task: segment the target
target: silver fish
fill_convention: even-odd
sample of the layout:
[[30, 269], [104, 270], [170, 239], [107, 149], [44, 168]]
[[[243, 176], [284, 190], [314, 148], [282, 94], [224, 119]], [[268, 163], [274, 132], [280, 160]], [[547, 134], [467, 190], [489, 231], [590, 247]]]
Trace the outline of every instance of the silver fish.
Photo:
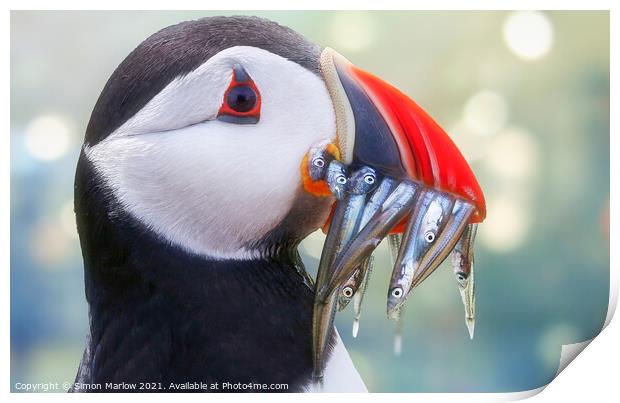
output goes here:
[[416, 203], [404, 233], [401, 246], [392, 273], [388, 295], [388, 316], [393, 317], [400, 306], [404, 303], [406, 295], [412, 286], [414, 276], [422, 260], [432, 247], [438, 233], [447, 220], [454, 202], [452, 198], [440, 192], [425, 188]]
[[337, 160], [333, 160], [329, 163], [326, 175], [326, 180], [328, 184], [330, 190], [335, 197], [339, 200], [343, 199], [345, 197], [348, 183], [347, 173], [347, 169], [344, 164]]
[[396, 263], [398, 255], [402, 242], [402, 234], [389, 234], [388, 237], [388, 245], [389, 247], [392, 266], [394, 266]]
[[[372, 255], [364, 260], [358, 269], [349, 278], [343, 285], [338, 300], [338, 309], [343, 310], [350, 303], [351, 299], [355, 298], [354, 310], [355, 314], [354, 319], [354, 329], [358, 329], [361, 305], [366, 288], [364, 285], [368, 283], [372, 267]], [[398, 182], [385, 176], [379, 184], [366, 203], [362, 217], [359, 226], [360, 231], [376, 213], [396, 186]], [[357, 331], [353, 330], [354, 338], [357, 334]]]
[[348, 194], [355, 195], [364, 196], [365, 200], [365, 195], [373, 191], [377, 187], [378, 181], [376, 170], [367, 166], [363, 166], [353, 172], [349, 181], [349, 185], [347, 189]]
[[308, 158], [308, 171], [312, 180], [315, 181], [321, 180], [326, 178], [329, 165], [330, 165], [334, 158], [325, 148], [318, 148], [310, 150], [310, 158]]
[[354, 297], [355, 293], [358, 291], [363, 277], [361, 271], [361, 266], [360, 269], [355, 270], [351, 277], [343, 284], [340, 290], [338, 297], [338, 310], [340, 311], [344, 310], [349, 303]]
[[373, 270], [374, 262], [374, 258], [372, 254], [364, 260], [361, 266], [362, 276], [361, 282], [357, 291], [354, 295], [354, 306], [353, 304], [354, 312], [354, 317], [353, 321], [352, 334], [355, 339], [358, 335], [359, 329], [359, 325], [361, 314], [361, 305], [368, 287], [369, 280]]
[[410, 210], [416, 198], [420, 185], [409, 181], [402, 181], [394, 190], [385, 201], [380, 209], [351, 241], [337, 258], [329, 280], [317, 288], [317, 297], [324, 302], [330, 294], [352, 275], [353, 271], [372, 253], [381, 241], [388, 233]]
[[364, 228], [373, 217], [383, 208], [384, 204], [390, 195], [398, 185], [397, 181], [388, 177], [384, 177], [370, 196], [364, 208], [364, 212], [361, 221], [360, 230]]
[[475, 208], [472, 204], [461, 199], [456, 199], [450, 194], [430, 189], [426, 189], [416, 205], [403, 238], [403, 246], [400, 251], [392, 275], [388, 295], [387, 311], [389, 317], [403, 304], [409, 292], [427, 278], [441, 263], [448, 256], [464, 229]]
[[313, 378], [317, 383], [322, 384], [323, 374], [325, 366], [325, 351], [330, 334], [333, 328], [333, 323], [335, 314], [337, 294], [331, 294], [327, 301], [319, 301], [315, 298], [313, 309], [313, 321], [312, 325], [313, 339], [313, 366], [314, 364]]
[[[403, 314], [405, 309], [405, 305], [400, 307], [400, 308], [393, 319], [396, 320], [396, 328], [394, 331], [394, 355], [398, 356], [402, 354], [403, 350]], [[403, 241], [403, 237], [402, 234], [389, 234], [388, 237], [388, 244], [390, 248], [390, 256], [392, 260], [392, 266], [396, 265], [396, 260], [398, 257], [398, 252]]]
[[458, 285], [465, 311], [465, 319], [469, 334], [473, 340], [475, 324], [475, 293], [474, 270], [474, 243], [477, 230], [477, 224], [469, 224], [457, 242], [451, 255], [451, 261], [454, 274]]
[[[403, 305], [391, 316], [396, 322], [396, 328], [394, 332], [394, 355], [398, 356], [402, 354], [403, 348], [403, 312], [405, 309], [405, 305]], [[403, 237], [402, 234], [390, 234], [388, 237], [388, 245], [390, 249], [390, 256], [392, 263], [392, 267], [394, 267], [398, 258], [398, 252], [403, 241]]]
[[433, 246], [420, 265], [420, 269], [415, 275], [412, 287], [415, 287], [425, 280], [448, 256], [461, 236], [469, 222], [471, 216], [475, 210], [475, 206], [471, 203], [463, 199], [457, 198], [454, 203], [451, 214], [449, 215], [448, 220], [440, 231], [433, 244]]
[[[405, 306], [403, 305], [396, 313], [393, 318], [396, 322], [396, 326], [394, 338], [394, 344], [393, 349], [394, 355], [398, 356], [402, 354], [402, 343], [403, 317], [403, 313]], [[398, 255], [402, 242], [402, 234], [389, 234], [388, 237], [388, 243], [389, 247], [392, 266], [394, 266], [396, 263]]]
[[[364, 209], [366, 193], [373, 191], [377, 183], [376, 172], [370, 167], [361, 167], [352, 174], [350, 178], [344, 181], [347, 186], [340, 188], [340, 181], [336, 181], [337, 192], [343, 192], [343, 197], [337, 201], [326, 238], [317, 273], [316, 290], [320, 289], [330, 279], [334, 260], [356, 232]], [[324, 353], [329, 334], [332, 328], [337, 302], [337, 295], [332, 295], [328, 298], [318, 299], [316, 292], [313, 310], [313, 350], [315, 374], [315, 378], [320, 379], [324, 366]], [[339, 178], [343, 170], [334, 170], [331, 166], [338, 166], [335, 159], [330, 165], [328, 172], [328, 183], [330, 183], [330, 172], [337, 172], [337, 174], [332, 174], [331, 178]]]

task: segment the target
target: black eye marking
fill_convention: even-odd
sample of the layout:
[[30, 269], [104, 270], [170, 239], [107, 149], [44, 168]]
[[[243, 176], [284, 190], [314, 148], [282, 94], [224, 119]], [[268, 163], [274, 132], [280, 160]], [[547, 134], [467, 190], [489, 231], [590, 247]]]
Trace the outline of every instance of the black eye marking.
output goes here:
[[248, 74], [243, 67], [239, 64], [234, 64], [233, 67], [233, 72], [236, 82], [241, 83], [245, 83], [251, 81], [251, 80]]
[[260, 116], [260, 110], [261, 102], [260, 93], [249, 75], [241, 65], [235, 64], [233, 67], [233, 76], [231, 82], [224, 95], [224, 99], [217, 116], [218, 120], [230, 123], [243, 124], [253, 124], [258, 123]]

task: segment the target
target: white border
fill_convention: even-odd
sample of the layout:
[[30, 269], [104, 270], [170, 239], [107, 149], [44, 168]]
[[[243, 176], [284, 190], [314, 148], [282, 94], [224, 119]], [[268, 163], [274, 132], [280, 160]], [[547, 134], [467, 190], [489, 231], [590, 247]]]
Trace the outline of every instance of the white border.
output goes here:
[[[355, 399], [361, 402], [387, 399], [391, 402], [417, 400], [422, 401], [443, 402], [447, 400], [473, 402], [518, 400], [536, 395], [531, 401], [542, 402], [557, 401], [568, 402], [589, 400], [599, 402], [617, 401], [619, 394], [617, 387], [620, 329], [620, 325], [610, 322], [616, 309], [618, 294], [618, 268], [617, 236], [614, 229], [618, 227], [618, 217], [610, 201], [611, 272], [610, 293], [610, 303], [605, 329], [578, 359], [578, 364], [570, 366], [555, 379], [544, 393], [538, 394], [543, 388], [524, 392], [500, 394], [386, 394], [356, 395]], [[440, 0], [421, 2], [359, 0], [348, 4], [332, 0], [295, 1], [293, 9], [290, 1], [262, 1], [258, 9], [256, 3], [246, 0], [238, 0], [232, 3], [178, 0], [174, 2], [152, 1], [147, 4], [160, 10], [195, 10], [199, 9], [256, 10], [304, 9], [308, 10], [331, 9], [360, 9], [375, 10], [379, 9], [462, 10], [466, 4], [470, 10], [552, 9], [557, 10], [611, 10], [611, 71], [620, 71], [618, 62], [619, 8], [613, 1], [596, 0], [584, 1], [495, 1], [481, 0], [464, 2], [456, 0], [448, 1]], [[10, 166], [9, 145], [10, 121], [10, 77], [9, 72], [10, 36], [10, 18], [9, 9], [49, 9], [50, 3], [43, 1], [7, 1], [9, 7], [2, 18], [4, 38], [2, 42], [4, 56], [0, 65], [3, 74], [2, 89], [5, 94], [1, 110], [5, 128], [1, 146], [1, 155], [6, 168], [0, 177], [2, 188], [7, 189], [6, 196], [1, 199], [4, 228], [1, 233], [6, 278], [2, 285], [3, 294], [1, 299], [4, 330], [1, 334], [2, 346], [0, 351], [5, 359], [0, 368], [4, 379], [4, 390], [10, 400], [29, 400], [40, 397], [52, 401], [62, 401], [85, 398], [81, 395], [51, 394], [43, 395], [21, 394], [10, 394], [10, 350], [9, 331], [10, 293], [9, 268], [10, 204], [8, 195], [10, 187]], [[105, 9], [134, 10], [143, 5], [139, 2], [127, 0], [85, 1], [57, 1], [53, 4], [60, 10], [81, 9], [94, 10]], [[181, 399], [202, 402], [206, 400], [231, 401], [240, 399], [237, 394], [215, 396], [185, 395]], [[298, 395], [295, 399], [330, 401], [342, 400], [343, 395]], [[267, 401], [289, 401], [291, 396], [281, 395], [255, 395], [251, 399]], [[131, 400], [168, 401], [171, 397], [161, 395], [133, 396]], [[611, 106], [616, 104], [618, 89], [617, 79], [611, 75]], [[570, 354], [585, 347], [588, 343], [563, 349], [563, 360]], [[617, 116], [611, 113], [611, 133], [618, 134]], [[611, 180], [610, 200], [616, 200], [618, 183]], [[611, 172], [617, 172], [620, 168], [617, 160], [611, 157]], [[109, 397], [97, 393], [86, 398], [103, 401]], [[617, 151], [617, 137], [611, 135], [611, 149]]]
[[[154, 6], [151, 10], [220, 10], [224, 11], [235, 10], [365, 10], [608, 10], [613, 8], [614, 0], [592, 0], [588, 1], [560, 0], [506, 0], [502, 1], [488, 0], [471, 0], [466, 3], [459, 0], [412, 1], [398, 0], [386, 0], [382, 1], [364, 0], [349, 1], [343, 0], [298, 0], [294, 2], [283, 0], [263, 0], [258, 5], [255, 1], [247, 0], [238, 0], [234, 2], [229, 2], [190, 0], [180, 0], [173, 2], [167, 2], [160, 0], [154, 0], [147, 4]], [[132, 0], [111, 0], [105, 1], [97, 0], [85, 2], [61, 0], [54, 2], [55, 9], [60, 10], [131, 10], [142, 9], [143, 2]], [[9, 1], [9, 9], [20, 10], [43, 10], [50, 9], [50, 3], [43, 0]]]

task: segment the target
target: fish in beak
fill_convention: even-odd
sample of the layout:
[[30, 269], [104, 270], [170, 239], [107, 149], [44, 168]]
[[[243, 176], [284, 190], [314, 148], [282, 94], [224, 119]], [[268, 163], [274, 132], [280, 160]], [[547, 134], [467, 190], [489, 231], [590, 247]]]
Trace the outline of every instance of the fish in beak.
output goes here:
[[360, 282], [357, 290], [352, 290], [354, 294], [353, 301], [354, 316], [352, 330], [352, 335], [355, 339], [359, 332], [359, 326], [361, 315], [361, 308], [364, 297], [367, 290], [370, 278], [374, 265], [374, 257], [372, 254], [370, 257], [364, 260], [360, 269]]
[[[327, 184], [337, 199], [319, 264], [316, 284], [322, 284], [327, 281], [334, 258], [340, 253], [343, 246], [347, 244], [356, 232], [360, 223], [366, 202], [366, 195], [374, 190], [377, 186], [378, 181], [376, 172], [373, 168], [363, 167], [358, 168], [347, 179], [345, 166], [339, 160], [332, 160], [327, 170], [326, 177]], [[321, 379], [324, 365], [323, 358], [329, 335], [332, 328], [333, 318], [337, 304], [337, 295], [332, 295], [329, 299], [319, 300], [315, 299], [313, 318], [313, 334], [315, 378]], [[321, 372], [317, 373], [316, 368], [321, 368]]]
[[[396, 327], [395, 331], [394, 340], [393, 351], [395, 356], [398, 356], [402, 354], [402, 343], [403, 317], [403, 313], [404, 307], [401, 307], [397, 312], [392, 318], [396, 321]], [[392, 266], [395, 266], [402, 243], [402, 234], [397, 233], [388, 235], [388, 242]]]
[[[369, 275], [372, 270], [372, 255], [364, 260], [358, 269], [354, 271], [353, 275], [344, 283], [339, 299], [339, 304], [338, 309], [342, 311], [356, 294], [357, 296], [357, 305], [360, 305], [363, 293], [363, 285], [368, 282]], [[373, 194], [368, 199], [358, 228], [363, 228], [381, 207], [391, 192], [395, 187], [397, 183], [392, 178], [384, 177]]]
[[469, 203], [454, 198], [442, 192], [426, 189], [417, 201], [411, 218], [405, 233], [402, 246], [393, 271], [388, 294], [387, 312], [390, 317], [401, 307], [410, 291], [430, 275], [449, 254], [460, 237], [473, 211], [473, 206]]
[[473, 340], [475, 323], [475, 294], [474, 271], [474, 242], [477, 230], [477, 224], [469, 224], [463, 233], [452, 251], [451, 260], [453, 270], [459, 289], [465, 310], [465, 319], [469, 334]]
[[[345, 289], [349, 299], [358, 292], [370, 272], [368, 263], [375, 248], [389, 234], [403, 233], [393, 272], [388, 298], [388, 314], [394, 316], [401, 308], [409, 292], [431, 274], [450, 253], [465, 231], [467, 225], [481, 222], [485, 218], [486, 208], [483, 193], [471, 169], [456, 146], [442, 128], [412, 100], [393, 86], [356, 67], [332, 49], [327, 48], [321, 53], [320, 68], [335, 109], [339, 161], [345, 166], [339, 172], [346, 175], [346, 168], [354, 172], [364, 169], [372, 169], [383, 184], [388, 179], [391, 186], [378, 187], [363, 194], [348, 193], [354, 188], [347, 184], [347, 193], [338, 188], [331, 192], [338, 198], [332, 215], [317, 275], [314, 310], [313, 344], [315, 363], [315, 376], [320, 379], [324, 366], [324, 351], [340, 295]], [[334, 187], [332, 183], [328, 172], [327, 180], [330, 190]], [[355, 217], [351, 216], [354, 203]]]
[[[359, 330], [359, 322], [361, 315], [361, 306], [373, 268], [374, 260], [372, 254], [363, 260], [360, 266], [344, 284], [341, 290], [338, 301], [338, 309], [343, 310], [353, 298], [354, 302], [354, 317], [352, 333], [353, 337], [357, 337]], [[396, 181], [388, 177], [384, 177], [373, 194], [369, 197], [363, 213], [359, 228], [365, 227], [368, 222], [382, 207], [388, 197], [397, 185]]]

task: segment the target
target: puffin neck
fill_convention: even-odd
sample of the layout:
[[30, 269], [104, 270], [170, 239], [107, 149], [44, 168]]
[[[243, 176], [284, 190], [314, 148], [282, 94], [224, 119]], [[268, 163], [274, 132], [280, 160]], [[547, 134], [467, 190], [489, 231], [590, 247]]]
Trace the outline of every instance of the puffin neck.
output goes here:
[[[312, 283], [299, 259], [295, 244], [271, 244], [262, 258], [247, 260], [215, 260], [192, 254], [166, 243], [138, 222], [118, 209], [111, 209], [116, 201], [97, 184], [89, 162], [82, 156], [78, 165], [75, 190], [76, 210], [84, 261], [86, 295], [89, 305], [90, 333], [87, 347], [77, 378], [82, 382], [201, 382], [243, 382], [288, 383], [291, 388], [300, 387], [310, 379], [312, 368], [311, 337], [313, 292]], [[104, 211], [116, 211], [112, 217]]]

